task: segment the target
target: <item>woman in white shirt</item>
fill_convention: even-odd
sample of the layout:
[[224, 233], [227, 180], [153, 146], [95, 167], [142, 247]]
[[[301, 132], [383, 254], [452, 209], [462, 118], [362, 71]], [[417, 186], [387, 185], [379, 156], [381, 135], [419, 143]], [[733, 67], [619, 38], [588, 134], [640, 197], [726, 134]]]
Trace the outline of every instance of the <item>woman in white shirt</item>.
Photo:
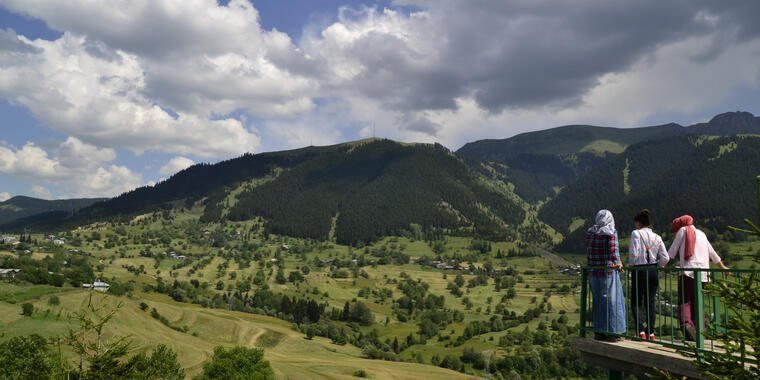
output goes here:
[[630, 293], [631, 308], [639, 334], [639, 338], [655, 341], [654, 327], [656, 319], [656, 300], [659, 283], [657, 266], [663, 266], [669, 261], [668, 252], [661, 237], [652, 231], [650, 211], [645, 209], [636, 214], [634, 218], [636, 229], [631, 234], [631, 240], [629, 248], [629, 264], [634, 268], [631, 272], [631, 289]]
[[[718, 263], [722, 269], [728, 269], [722, 262], [704, 233], [694, 227], [692, 216], [684, 215], [672, 221], [671, 230], [676, 234], [674, 241], [669, 250], [669, 258], [674, 259], [678, 254], [681, 268], [692, 268], [709, 269], [709, 260]], [[703, 271], [698, 281], [695, 280], [694, 272], [686, 271], [679, 276], [679, 297], [681, 326], [686, 332], [688, 339], [694, 340], [696, 335], [695, 326], [693, 319], [696, 315], [694, 295], [695, 286], [702, 286], [702, 282], [708, 282], [707, 272]]]

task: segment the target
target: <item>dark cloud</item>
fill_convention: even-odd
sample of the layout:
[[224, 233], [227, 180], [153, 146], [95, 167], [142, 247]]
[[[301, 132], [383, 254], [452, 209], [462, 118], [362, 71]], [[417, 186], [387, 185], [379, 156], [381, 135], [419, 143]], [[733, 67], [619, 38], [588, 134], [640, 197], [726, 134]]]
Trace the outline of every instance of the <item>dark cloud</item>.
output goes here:
[[424, 133], [428, 135], [435, 136], [440, 129], [441, 125], [432, 121], [425, 117], [413, 116], [407, 114], [397, 120], [397, 125], [402, 129], [409, 131]]
[[[420, 7], [428, 17], [377, 14], [340, 21], [355, 30], [366, 30], [339, 51], [328, 49], [322, 54], [343, 54], [362, 65], [361, 73], [343, 85], [367, 97], [379, 100], [393, 110], [405, 112], [456, 108], [456, 98], [473, 96], [480, 107], [494, 113], [507, 109], [526, 109], [550, 106], [566, 107], [580, 103], [584, 94], [605, 74], [627, 71], [632, 65], [664, 45], [692, 37], [715, 38], [714, 48], [695, 53], [694, 59], [711, 60], [726, 46], [760, 36], [760, 24], [756, 21], [760, 12], [760, 1], [733, 2], [659, 1], [654, 0], [626, 1], [593, 0], [566, 2], [534, 1], [487, 1], [407, 0], [393, 3], [399, 5]], [[392, 27], [401, 18], [409, 23], [401, 33]], [[370, 23], [382, 23], [382, 17], [387, 17], [388, 28], [371, 27]]]
[[0, 28], [0, 52], [7, 51], [5, 52], [22, 53], [32, 53], [38, 50], [32, 46], [27, 44], [18, 38], [18, 36], [13, 29], [8, 28], [4, 30]]

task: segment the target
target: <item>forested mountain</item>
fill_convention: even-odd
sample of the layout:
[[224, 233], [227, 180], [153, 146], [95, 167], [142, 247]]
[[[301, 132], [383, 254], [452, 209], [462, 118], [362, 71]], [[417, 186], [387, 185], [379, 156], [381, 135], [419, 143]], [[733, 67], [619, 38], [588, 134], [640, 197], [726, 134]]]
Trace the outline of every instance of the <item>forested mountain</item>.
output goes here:
[[567, 235], [558, 248], [562, 252], [583, 251], [583, 235], [597, 209], [609, 208], [617, 218], [619, 231], [624, 235], [633, 228], [632, 217], [641, 208], [649, 208], [653, 213], [657, 227], [665, 231], [670, 220], [685, 213], [692, 214], [700, 227], [721, 232], [730, 224], [739, 225], [745, 216], [757, 214], [755, 177], [760, 171], [760, 137], [752, 136], [719, 137], [711, 138], [693, 136], [667, 139], [632, 146], [621, 155], [594, 169], [565, 189], [555, 198], [544, 206], [539, 213], [540, 219], [567, 234], [570, 222], [576, 218], [575, 230]]
[[16, 196], [0, 203], [0, 224], [6, 223], [15, 220], [32, 216], [38, 214], [54, 211], [60, 211], [68, 213], [72, 213], [80, 209], [101, 201], [105, 200], [105, 198], [91, 198], [71, 199], [47, 200], [24, 196]]
[[338, 242], [350, 244], [369, 241], [403, 230], [409, 230], [411, 225], [417, 225], [423, 230], [430, 227], [453, 229], [474, 229], [475, 233], [494, 239], [504, 239], [509, 231], [507, 225], [515, 226], [521, 224], [525, 216], [524, 210], [512, 200], [494, 189], [449, 151], [440, 145], [403, 145], [392, 141], [384, 140], [353, 146], [342, 146], [305, 162], [282, 174], [272, 181], [244, 192], [228, 213], [231, 220], [247, 219], [260, 215], [269, 220], [268, 226], [271, 232], [294, 236], [326, 239], [332, 230]]
[[[19, 229], [25, 224], [35, 224], [39, 229], [62, 225], [80, 225], [110, 218], [131, 217], [140, 213], [163, 209], [169, 202], [182, 201], [188, 206], [203, 198], [205, 209], [202, 222], [215, 222], [225, 219], [240, 221], [263, 216], [268, 232], [298, 237], [321, 239], [333, 238], [342, 243], [368, 242], [404, 230], [423, 235], [433, 228], [501, 240], [515, 235], [514, 228], [525, 220], [525, 211], [508, 195], [471, 169], [458, 157], [441, 145], [417, 144], [403, 144], [387, 140], [366, 140], [325, 147], [313, 147], [289, 151], [246, 155], [212, 165], [206, 164], [195, 165], [154, 186], [143, 187], [83, 209], [71, 217], [58, 213], [50, 213], [3, 226], [7, 229]], [[230, 190], [243, 186], [242, 191], [228, 205]], [[265, 178], [269, 180], [254, 185], [249, 180]]]
[[673, 136], [760, 134], [760, 118], [746, 112], [730, 112], [717, 115], [708, 122], [685, 127], [674, 123], [649, 127], [624, 129], [583, 125], [573, 125], [522, 134], [507, 139], [497, 140], [482, 140], [466, 144], [456, 152], [461, 156], [466, 157], [477, 163], [481, 161], [491, 162], [493, 167], [501, 172], [504, 180], [515, 185], [515, 192], [528, 202], [543, 201], [556, 195], [556, 190], [573, 182], [589, 170], [621, 153], [629, 146], [646, 141], [654, 141]]
[[608, 208], [618, 203], [631, 193], [636, 193], [649, 182], [655, 179], [673, 165], [685, 157], [696, 148], [689, 137], [670, 137], [659, 140], [632, 145], [622, 153], [584, 174], [580, 178], [563, 189], [560, 193], [541, 208], [539, 217], [563, 234], [567, 234], [574, 220], [587, 218], [600, 208]]
[[45, 201], [19, 197], [0, 204], [0, 212], [31, 209], [30, 205], [46, 203], [48, 208], [0, 225], [0, 230], [17, 230], [32, 224], [37, 230], [53, 230], [111, 219], [129, 220], [139, 214], [171, 207], [204, 207], [200, 222], [239, 221], [263, 218], [267, 232], [351, 244], [373, 241], [390, 234], [411, 233], [418, 237], [433, 233], [466, 234], [493, 240], [511, 240], [519, 235], [539, 244], [549, 242], [544, 222], [566, 237], [560, 250], [578, 251], [582, 232], [597, 209], [608, 208], [617, 214], [622, 232], [630, 228], [630, 217], [640, 208], [651, 208], [659, 224], [687, 212], [695, 216], [703, 227], [720, 230], [730, 223], [738, 224], [755, 206], [750, 202], [760, 149], [760, 119], [746, 112], [720, 114], [708, 122], [685, 127], [674, 124], [635, 129], [620, 129], [585, 126], [571, 126], [517, 136], [511, 139], [482, 141], [465, 145], [457, 156], [441, 145], [399, 143], [388, 140], [372, 139], [329, 146], [247, 155], [213, 164], [197, 164], [156, 185], [143, 187], [104, 201], [93, 200]]

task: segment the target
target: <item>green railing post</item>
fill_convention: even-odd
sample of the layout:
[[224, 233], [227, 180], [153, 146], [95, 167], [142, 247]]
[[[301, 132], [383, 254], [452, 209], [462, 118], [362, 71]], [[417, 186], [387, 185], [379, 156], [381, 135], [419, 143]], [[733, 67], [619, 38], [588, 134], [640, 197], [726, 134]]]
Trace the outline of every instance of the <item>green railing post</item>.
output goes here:
[[693, 273], [694, 275], [694, 299], [696, 316], [692, 316], [693, 322], [696, 324], [695, 329], [696, 333], [695, 342], [697, 350], [698, 360], [699, 358], [699, 352], [704, 349], [704, 314], [702, 290], [702, 277], [701, 270], [695, 269]]
[[579, 333], [581, 337], [586, 337], [586, 316], [587, 294], [587, 272], [586, 268], [581, 268], [581, 287], [580, 322], [580, 329]]

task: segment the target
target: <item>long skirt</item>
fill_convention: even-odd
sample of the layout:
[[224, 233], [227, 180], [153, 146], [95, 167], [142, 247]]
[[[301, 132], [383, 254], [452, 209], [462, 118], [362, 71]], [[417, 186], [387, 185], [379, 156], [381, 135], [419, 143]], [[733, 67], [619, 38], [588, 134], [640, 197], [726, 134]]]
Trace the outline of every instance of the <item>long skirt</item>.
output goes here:
[[593, 327], [595, 332], [604, 333], [613, 333], [622, 334], [626, 332], [626, 313], [624, 296], [619, 273], [614, 270], [611, 275], [589, 276], [590, 287], [592, 292], [593, 298], [592, 312], [593, 316]]

